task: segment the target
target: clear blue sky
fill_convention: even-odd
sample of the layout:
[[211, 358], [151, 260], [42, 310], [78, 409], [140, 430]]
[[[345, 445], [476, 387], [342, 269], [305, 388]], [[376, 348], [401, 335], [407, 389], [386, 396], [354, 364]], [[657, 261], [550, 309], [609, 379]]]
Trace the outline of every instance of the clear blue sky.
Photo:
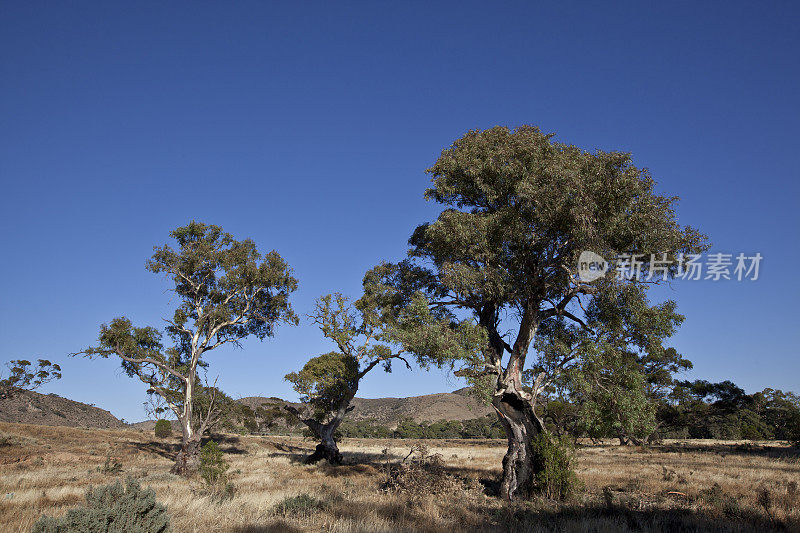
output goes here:
[[[639, 4], [484, 3], [50, 2], [4, 2], [0, 8], [0, 215], [3, 257], [0, 267], [0, 353], [3, 359], [45, 356], [62, 363], [65, 378], [43, 390], [98, 405], [127, 420], [142, 420], [143, 385], [120, 374], [116, 361], [90, 362], [65, 355], [94, 343], [100, 324], [124, 313], [139, 324], [159, 324], [171, 304], [165, 281], [143, 269], [154, 245], [166, 243], [168, 231], [193, 219], [218, 224], [238, 237], [252, 237], [263, 250], [276, 249], [290, 262], [301, 283], [293, 303], [300, 314], [310, 312], [315, 296], [337, 290], [356, 295], [364, 271], [382, 259], [401, 259], [412, 228], [439, 212], [421, 197], [429, 178], [423, 173], [442, 149], [469, 129], [533, 123], [580, 147], [631, 150], [638, 165], [650, 167], [662, 193], [680, 195], [679, 219], [709, 234], [717, 251], [763, 253], [761, 280], [747, 283], [681, 282], [668, 291], [688, 318], [674, 344], [696, 364], [690, 378], [731, 379], [751, 392], [766, 387], [800, 390], [798, 287], [800, 63], [797, 3], [688, 2], [648, 8]], [[309, 357], [332, 348], [307, 321], [297, 328], [282, 327], [273, 339], [211, 354], [212, 371], [231, 395], [294, 396], [282, 377]], [[400, 396], [452, 390], [462, 384], [440, 372], [398, 371], [393, 376], [375, 372], [362, 386], [363, 397]]]

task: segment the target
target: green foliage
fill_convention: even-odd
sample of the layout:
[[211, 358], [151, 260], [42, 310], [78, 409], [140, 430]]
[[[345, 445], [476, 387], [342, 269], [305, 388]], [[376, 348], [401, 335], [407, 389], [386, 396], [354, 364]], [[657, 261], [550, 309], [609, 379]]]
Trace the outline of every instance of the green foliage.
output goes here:
[[[668, 301], [653, 305], [649, 303], [645, 288], [641, 285], [621, 283], [617, 280], [599, 280], [595, 286], [598, 290], [585, 309], [586, 326], [579, 327], [562, 320], [556, 320], [543, 324], [535, 345], [541, 356], [535, 371], [540, 374], [555, 376], [549, 387], [550, 399], [563, 401], [552, 406], [554, 410], [548, 417], [551, 423], [569, 424], [571, 432], [579, 431], [594, 438], [613, 436], [625, 441], [642, 442], [653, 434], [657, 426], [655, 414], [659, 403], [663, 403], [675, 385], [674, 375], [693, 366], [673, 348], [665, 346], [666, 340], [674, 334], [684, 317], [676, 312], [675, 302]], [[564, 426], [556, 430], [563, 433]]]
[[113, 456], [110, 450], [108, 451], [105, 461], [103, 465], [98, 467], [97, 470], [99, 472], [108, 475], [115, 475], [121, 473], [123, 469], [122, 463], [117, 458]]
[[350, 421], [345, 420], [339, 427], [335, 436], [338, 441], [341, 437], [357, 438], [392, 438], [392, 430], [371, 420]]
[[[677, 198], [656, 194], [655, 182], [646, 169], [636, 167], [629, 152], [590, 152], [560, 142], [532, 125], [513, 129], [498, 127], [471, 131], [446, 148], [428, 172], [434, 181], [424, 196], [444, 206], [436, 220], [417, 227], [410, 239], [409, 259], [395, 265], [379, 264], [365, 276], [385, 312], [399, 320], [397, 334], [413, 353], [435, 360], [448, 360], [484, 394], [493, 391], [505, 391], [519, 401], [503, 403], [511, 410], [520, 405], [519, 416], [526, 416], [528, 396], [518, 390], [524, 370], [530, 370], [529, 391], [534, 400], [559, 374], [562, 368], [574, 363], [584, 343], [570, 344], [570, 352], [548, 352], [540, 344], [535, 352], [529, 349], [539, 332], [558, 320], [581, 325], [588, 321], [611, 322], [602, 339], [583, 339], [590, 343], [602, 341], [617, 350], [635, 353], [641, 366], [652, 367], [651, 395], [666, 381], [660, 369], [685, 366], [672, 351], [648, 341], [666, 336], [679, 320], [672, 303], [649, 307], [645, 292], [616, 286], [637, 284], [627, 279], [616, 285], [605, 278], [591, 282], [581, 280], [577, 272], [579, 254], [589, 250], [608, 258], [635, 253], [643, 259], [642, 274], [651, 272], [651, 255], [670, 264], [666, 278], [676, 275], [678, 253], [697, 253], [708, 248], [705, 237], [693, 228], [678, 224], [674, 208]], [[453, 338], [483, 338], [478, 350], [450, 350]], [[603, 297], [610, 305], [597, 301], [595, 317], [587, 312], [594, 300]], [[614, 324], [615, 317], [632, 327], [624, 329]], [[542, 356], [531, 365], [526, 360], [529, 355]], [[519, 333], [508, 340], [508, 330]], [[621, 306], [629, 309], [608, 313]], [[451, 324], [443, 329], [443, 319]]]
[[325, 508], [325, 506], [323, 502], [305, 493], [294, 496], [287, 497], [276, 505], [273, 510], [277, 514], [284, 516], [307, 516]]
[[487, 415], [480, 418], [470, 419], [462, 421], [462, 438], [485, 438], [498, 439], [507, 437], [505, 431], [495, 415]]
[[154, 433], [157, 438], [166, 438], [171, 436], [172, 430], [171, 423], [167, 420], [161, 419], [156, 421], [154, 429]]
[[357, 438], [383, 438], [416, 439], [497, 439], [506, 437], [505, 432], [495, 415], [488, 415], [483, 417], [460, 421], [452, 420], [443, 420], [432, 423], [428, 421], [416, 422], [412, 419], [408, 418], [400, 420], [397, 427], [393, 430], [373, 420], [346, 421], [341, 424], [336, 434], [337, 439], [342, 437]]
[[326, 414], [338, 408], [342, 402], [349, 401], [352, 396], [353, 391], [357, 389], [359, 378], [359, 362], [355, 357], [336, 352], [331, 352], [310, 359], [299, 372], [291, 372], [284, 378], [293, 384], [294, 388], [301, 396], [301, 401], [309, 404], [318, 413], [316, 417], [321, 418]]
[[60, 366], [45, 359], [39, 359], [35, 366], [28, 360], [21, 359], [17, 360], [12, 360], [7, 363], [9, 373], [7, 377], [0, 379], [0, 400], [9, 397], [15, 390], [33, 390], [51, 381], [60, 379], [62, 376]]
[[713, 383], [703, 380], [679, 382], [670, 396], [670, 402], [660, 405], [658, 415], [661, 426], [659, 433], [661, 437], [676, 438], [751, 439], [755, 440], [768, 439], [792, 440], [792, 430], [800, 425], [800, 397], [793, 393], [770, 389], [750, 395], [730, 381]]
[[[441, 366], [447, 358], [453, 359], [466, 350], [479, 351], [484, 342], [480, 334], [476, 343], [472, 335], [477, 330], [466, 322], [461, 324], [431, 312], [427, 301], [421, 293], [413, 294], [407, 307], [398, 308], [385, 305], [382, 296], [383, 288], [379, 278], [369, 273], [364, 279], [364, 295], [353, 303], [340, 293], [326, 295], [318, 299], [315, 311], [311, 317], [325, 336], [336, 344], [338, 350], [315, 357], [308, 361], [300, 371], [287, 374], [284, 378], [291, 382], [305, 404], [303, 411], [288, 405], [287, 410], [310, 429], [313, 434], [324, 442], [329, 442], [331, 436], [341, 435], [340, 426], [363, 377], [380, 364], [386, 372], [391, 372], [393, 360], [399, 359], [411, 368], [404, 356], [411, 352], [418, 354], [416, 360], [423, 367], [433, 364]], [[425, 345], [440, 356], [430, 358]], [[425, 324], [425, 333], [419, 331], [418, 324]]]
[[787, 439], [792, 446], [800, 448], [800, 415], [796, 415], [793, 420], [792, 425], [787, 433]]
[[156, 502], [154, 491], [149, 488], [143, 489], [136, 480], [129, 478], [123, 487], [121, 482], [89, 489], [86, 494], [86, 506], [69, 509], [64, 517], [58, 518], [44, 516], [33, 526], [33, 533], [165, 533], [170, 531], [170, 519], [166, 507]]
[[[194, 401], [193, 420], [195, 427], [199, 427], [204, 420], [206, 420], [206, 431], [219, 430], [237, 433], [254, 432], [258, 429], [254, 411], [248, 406], [236, 401], [218, 387], [205, 386], [198, 384], [195, 388], [193, 397]], [[213, 412], [208, 416], [210, 410]]]
[[753, 409], [770, 429], [773, 438], [797, 442], [800, 442], [800, 404], [800, 396], [794, 393], [769, 388], [753, 395]]
[[655, 404], [648, 399], [646, 388], [646, 380], [636, 359], [629, 354], [610, 348], [593, 356], [584, 357], [580, 364], [568, 372], [571, 393], [576, 400], [581, 421], [589, 436], [597, 438], [611, 436], [642, 441], [652, 434], [656, 427]]
[[218, 503], [234, 498], [236, 490], [234, 484], [230, 482], [228, 471], [230, 467], [224, 457], [224, 455], [218, 444], [214, 440], [209, 440], [201, 449], [199, 471], [201, 478], [205, 484], [205, 490], [212, 500]]
[[575, 455], [574, 448], [569, 439], [556, 437], [546, 432], [542, 432], [531, 441], [534, 457], [535, 491], [548, 498], [558, 500], [566, 500], [582, 490], [583, 486], [574, 470]]
[[206, 444], [202, 446], [200, 456], [200, 464], [199, 473], [207, 485], [211, 486], [226, 482], [229, 465], [225, 459], [222, 451], [214, 440], [209, 440]]
[[[171, 276], [175, 284], [175, 292], [181, 299], [167, 332], [176, 340], [187, 341], [192, 337], [185, 329], [191, 321], [199, 331], [208, 330], [217, 341], [234, 341], [252, 335], [260, 339], [272, 335], [275, 324], [280, 321], [298, 323], [289, 301], [289, 294], [297, 288], [297, 282], [287, 264], [277, 252], [271, 251], [262, 257], [251, 239], [238, 241], [219, 227], [193, 221], [186, 226], [178, 228], [170, 234], [180, 247], [177, 251], [167, 245], [157, 248], [146, 266], [152, 273], [163, 273]], [[199, 301], [205, 311], [198, 316], [196, 306]]]
[[546, 402], [543, 407], [544, 414], [543, 418], [546, 427], [550, 432], [559, 436], [568, 435], [575, 437], [581, 436], [585, 434], [583, 422], [578, 406], [565, 397], [557, 397]]

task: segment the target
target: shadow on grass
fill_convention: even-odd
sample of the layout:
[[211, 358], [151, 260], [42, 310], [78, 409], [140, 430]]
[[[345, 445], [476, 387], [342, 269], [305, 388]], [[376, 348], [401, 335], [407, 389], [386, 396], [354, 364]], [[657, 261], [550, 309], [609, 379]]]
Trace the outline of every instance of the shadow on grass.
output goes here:
[[235, 528], [231, 531], [235, 533], [301, 533], [303, 530], [291, 525], [284, 521], [280, 520], [272, 524], [264, 525], [251, 525]]
[[141, 452], [157, 455], [169, 459], [174, 460], [177, 454], [180, 449], [180, 445], [172, 443], [160, 441], [151, 441], [147, 442], [132, 442], [128, 444]]
[[738, 532], [751, 531], [796, 531], [800, 524], [771, 520], [752, 510], [742, 510], [735, 516], [726, 516], [721, 512], [688, 508], [675, 508], [633, 509], [616, 506], [587, 505], [583, 506], [565, 506], [558, 509], [534, 509], [510, 505], [503, 508], [488, 511], [488, 517], [499, 531], [551, 531], [574, 530], [649, 531], [680, 532], [707, 531]]
[[[689, 509], [631, 509], [614, 506], [568, 504], [558, 505], [551, 502], [525, 502], [485, 504], [468, 502], [432, 513], [426, 501], [437, 497], [419, 495], [407, 500], [393, 500], [381, 502], [368, 502], [360, 501], [356, 504], [340, 497], [326, 501], [322, 513], [333, 518], [361, 527], [377, 518], [382, 523], [374, 525], [379, 529], [389, 523], [394, 530], [436, 532], [496, 532], [523, 533], [574, 531], [598, 531], [631, 532], [638, 531], [670, 532], [748, 532], [797, 531], [800, 524], [794, 522], [772, 521], [750, 510], [745, 510], [736, 516], [725, 516], [720, 512]], [[283, 531], [292, 533], [302, 530], [280, 519], [272, 524], [247, 526], [233, 530], [241, 533]]]
[[[180, 444], [175, 442], [159, 441], [152, 440], [145, 442], [130, 442], [128, 445], [140, 451], [169, 459], [174, 460], [180, 449]], [[246, 449], [236, 446], [240, 441], [239, 437], [224, 435], [212, 435], [211, 437], [202, 437], [201, 444], [205, 444], [211, 440], [213, 440], [219, 444], [222, 451], [227, 454], [239, 455], [243, 455], [248, 453]]]

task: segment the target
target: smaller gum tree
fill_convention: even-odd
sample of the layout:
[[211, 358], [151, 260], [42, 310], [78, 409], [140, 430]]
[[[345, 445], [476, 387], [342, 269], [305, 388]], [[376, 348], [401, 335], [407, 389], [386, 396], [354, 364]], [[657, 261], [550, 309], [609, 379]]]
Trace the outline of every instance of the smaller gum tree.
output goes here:
[[176, 229], [169, 234], [178, 244], [177, 250], [167, 245], [157, 248], [146, 266], [153, 273], [167, 275], [173, 283], [178, 304], [171, 319], [166, 319], [165, 334], [173, 343], [168, 347], [164, 347], [162, 332], [152, 327], [135, 327], [128, 318], [121, 317], [101, 326], [98, 345], [77, 353], [92, 357], [118, 357], [126, 374], [139, 379], [147, 385], [148, 393], [159, 395], [179, 420], [182, 430], [182, 443], [172, 472], [187, 476], [198, 468], [200, 439], [217, 417], [215, 386], [203, 386], [197, 368], [206, 369], [205, 353], [226, 344], [239, 346], [241, 340], [253, 336], [261, 340], [272, 336], [278, 323], [298, 324], [288, 297], [298, 286], [288, 265], [277, 252], [271, 251], [262, 257], [251, 239], [237, 241], [220, 227], [194, 222]]
[[[432, 314], [421, 294], [411, 298], [408, 313], [392, 314], [389, 309], [381, 307], [375, 295], [378, 288], [374, 277], [368, 276], [364, 278], [365, 294], [353, 303], [340, 293], [326, 295], [318, 299], [314, 313], [310, 317], [320, 328], [324, 336], [335, 343], [339, 350], [317, 356], [309, 360], [299, 372], [292, 372], [285, 377], [301, 396], [302, 410], [288, 404], [285, 409], [308, 427], [319, 442], [314, 452], [305, 460], [309, 464], [324, 459], [333, 464], [339, 464], [343, 461], [334, 436], [346, 414], [352, 409], [350, 403], [357, 393], [361, 380], [376, 366], [381, 365], [386, 372], [391, 372], [393, 360], [400, 360], [411, 370], [411, 365], [404, 355], [414, 352], [416, 363], [424, 368], [434, 365], [439, 367], [479, 352], [485, 342], [481, 331], [468, 321], [458, 321], [453, 316]], [[425, 337], [420, 337], [416, 328], [421, 320], [427, 325]]]

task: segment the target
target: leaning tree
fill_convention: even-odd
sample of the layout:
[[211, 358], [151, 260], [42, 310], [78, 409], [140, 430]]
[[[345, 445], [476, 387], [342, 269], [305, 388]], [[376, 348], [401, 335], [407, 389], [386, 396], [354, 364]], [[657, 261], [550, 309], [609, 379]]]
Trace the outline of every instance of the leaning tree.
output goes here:
[[[523, 126], [513, 130], [503, 127], [469, 132], [444, 151], [431, 168], [432, 184], [424, 196], [446, 206], [435, 221], [418, 226], [410, 238], [409, 259], [395, 265], [383, 265], [382, 291], [391, 296], [423, 293], [431, 310], [470, 314], [488, 339], [480, 359], [468, 359], [458, 373], [490, 390], [491, 402], [507, 434], [508, 448], [503, 461], [502, 497], [511, 499], [533, 487], [534, 463], [531, 441], [544, 427], [536, 411], [536, 399], [551, 376], [546, 372], [535, 373], [529, 386], [524, 386], [524, 376], [529, 354], [540, 329], [547, 321], [566, 320], [587, 328], [584, 309], [602, 290], [602, 283], [578, 275], [579, 254], [588, 250], [608, 259], [628, 254], [635, 269], [653, 284], [676, 276], [679, 254], [700, 252], [706, 248], [705, 237], [694, 229], [678, 225], [673, 208], [677, 198], [657, 195], [649, 171], [635, 167], [628, 152], [590, 152], [557, 142], [534, 126]], [[623, 283], [637, 283], [632, 271], [623, 269]]]
[[149, 393], [159, 395], [176, 416], [182, 427], [182, 443], [172, 471], [185, 476], [197, 469], [200, 439], [219, 414], [217, 387], [202, 383], [199, 371], [207, 366], [206, 353], [225, 344], [239, 346], [241, 340], [252, 335], [262, 340], [273, 335], [276, 325], [282, 322], [296, 324], [298, 320], [289, 302], [289, 296], [298, 287], [289, 265], [273, 250], [262, 257], [251, 239], [238, 241], [219, 227], [193, 221], [186, 226], [175, 229], [170, 235], [177, 243], [177, 250], [168, 245], [158, 247], [146, 266], [153, 273], [166, 274], [174, 284], [177, 306], [163, 331], [172, 344], [164, 346], [162, 332], [154, 327], [134, 327], [129, 319], [121, 317], [101, 326], [98, 345], [77, 353], [93, 357], [117, 356], [125, 373], [146, 383]]
[[[467, 358], [479, 351], [483, 343], [482, 333], [467, 320], [459, 321], [448, 315], [431, 313], [424, 300], [417, 299], [417, 308], [410, 301], [407, 307], [395, 306], [396, 314], [384, 309], [372, 278], [368, 276], [364, 279], [365, 293], [353, 303], [340, 293], [325, 295], [317, 300], [315, 311], [309, 316], [327, 338], [334, 342], [339, 351], [327, 353], [311, 358], [300, 371], [287, 374], [285, 379], [291, 382], [301, 396], [302, 410], [288, 404], [285, 409], [309, 428], [319, 442], [313, 454], [305, 460], [311, 464], [323, 459], [332, 464], [340, 464], [342, 460], [334, 435], [346, 415], [352, 408], [350, 404], [357, 393], [361, 380], [379, 364], [387, 372], [391, 372], [393, 360], [399, 360], [412, 368], [404, 356], [414, 353], [417, 364], [426, 367], [432, 364], [440, 366], [454, 360]], [[434, 330], [435, 334], [422, 338], [416, 333], [420, 323], [425, 323], [427, 333]]]

